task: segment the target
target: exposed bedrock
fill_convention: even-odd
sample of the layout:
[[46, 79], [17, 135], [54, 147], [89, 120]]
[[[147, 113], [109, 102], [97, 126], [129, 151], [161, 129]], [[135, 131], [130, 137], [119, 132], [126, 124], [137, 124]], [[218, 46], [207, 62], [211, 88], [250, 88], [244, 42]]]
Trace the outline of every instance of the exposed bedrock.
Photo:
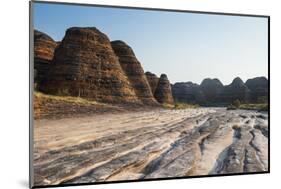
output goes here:
[[107, 36], [94, 27], [74, 27], [67, 30], [65, 36], [60, 44], [56, 49], [54, 54], [52, 70], [48, 72], [48, 77], [40, 89], [44, 92], [51, 94], [77, 96], [104, 102], [133, 102], [135, 103], [140, 102], [128, 78], [122, 69], [118, 59], [113, 50], [110, 41]]
[[166, 74], [161, 74], [157, 87], [155, 91], [154, 96], [159, 103], [164, 104], [173, 104], [174, 102], [172, 94], [171, 86], [167, 76]]
[[231, 84], [224, 87], [222, 91], [218, 94], [217, 99], [217, 101], [225, 102], [230, 103], [237, 99], [243, 102], [248, 102], [250, 97], [250, 91], [246, 85], [244, 83], [239, 77], [236, 77], [232, 82]]
[[201, 89], [204, 95], [206, 103], [212, 103], [216, 101], [219, 93], [223, 90], [223, 85], [218, 79], [214, 79], [206, 78], [208, 79], [204, 79], [200, 85], [200, 89]]
[[268, 98], [268, 80], [264, 77], [255, 77], [257, 78], [249, 79], [247, 80], [245, 84], [250, 90], [250, 101], [253, 102], [259, 102], [264, 103], [262, 102], [267, 102]]
[[158, 84], [159, 80], [159, 79], [156, 74], [149, 72], [145, 72], [146, 77], [149, 83], [152, 93], [154, 94]]
[[44, 33], [37, 30], [34, 30], [34, 77], [35, 89], [39, 88], [40, 83], [46, 78], [46, 74], [50, 68], [50, 65], [54, 55], [55, 47], [56, 49], [57, 44], [51, 37]]
[[205, 97], [199, 85], [191, 82], [179, 82], [172, 85], [172, 92], [174, 99], [176, 102], [193, 103], [204, 103], [205, 101]]
[[154, 99], [153, 94], [151, 90], [143, 69], [140, 62], [137, 59], [131, 47], [126, 44], [125, 42], [118, 40], [116, 41], [112, 41], [111, 44], [113, 49], [115, 53], [118, 57], [122, 68], [127, 76], [131, 84], [134, 89], [137, 96], [144, 104], [157, 104], [156, 100]]
[[265, 131], [268, 127], [268, 115], [264, 113], [258, 113], [254, 111], [235, 110], [231, 111], [221, 108], [200, 108], [196, 109], [174, 110], [156, 110], [107, 115], [107, 119], [103, 119], [104, 115], [91, 116], [78, 119], [74, 118], [53, 121], [47, 120], [36, 121], [34, 147], [34, 162], [35, 184], [38, 185], [82, 183], [111, 181], [191, 176], [196, 175], [244, 173], [255, 172], [268, 170], [268, 137]]
[[231, 84], [223, 86], [223, 84], [217, 79], [209, 79], [211, 78], [204, 79], [200, 85], [190, 82], [179, 82], [172, 85], [172, 90], [175, 101], [190, 103], [196, 103], [204, 105], [212, 105], [216, 104], [221, 105], [225, 105], [229, 104], [238, 99], [242, 102], [251, 103], [266, 103], [268, 99], [268, 80], [264, 77], [259, 77], [251, 79], [248, 79], [246, 83], [245, 83], [238, 77], [233, 80]]

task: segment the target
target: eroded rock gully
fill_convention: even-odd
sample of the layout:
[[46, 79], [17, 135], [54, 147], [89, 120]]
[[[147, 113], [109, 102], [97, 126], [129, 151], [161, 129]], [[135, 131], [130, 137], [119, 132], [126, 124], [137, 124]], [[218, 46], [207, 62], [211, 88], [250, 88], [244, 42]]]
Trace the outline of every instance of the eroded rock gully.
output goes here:
[[267, 171], [268, 167], [268, 129], [268, 114], [242, 110], [228, 111], [222, 108], [197, 108], [199, 109], [175, 110], [163, 110], [157, 109], [149, 111], [113, 114], [109, 113], [106, 119], [101, 119], [100, 115], [78, 118], [71, 118], [56, 120], [36, 120], [34, 135], [34, 162], [35, 184], [40, 185], [67, 183], [101, 182], [119, 180], [128, 180], [199, 175]]

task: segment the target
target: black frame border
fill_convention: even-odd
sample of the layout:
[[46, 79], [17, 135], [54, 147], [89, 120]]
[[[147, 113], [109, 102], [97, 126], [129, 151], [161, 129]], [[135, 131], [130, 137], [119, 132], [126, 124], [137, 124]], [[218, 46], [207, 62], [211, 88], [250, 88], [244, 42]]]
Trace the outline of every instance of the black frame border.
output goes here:
[[[215, 12], [175, 9], [154, 8], [142, 7], [124, 6], [114, 5], [108, 5], [96, 4], [65, 2], [48, 1], [36, 0], [30, 0], [29, 3], [29, 105], [29, 168], [29, 188], [48, 188], [59, 187], [78, 186], [93, 185], [108, 184], [123, 183], [146, 182], [152, 181], [171, 180], [175, 180], [195, 178], [207, 178], [218, 177], [233, 176], [246, 175], [269, 174], [270, 172], [270, 16], [268, 15], [249, 14], [237, 13]], [[67, 5], [91, 7], [111, 8], [136, 10], [157, 11], [171, 12], [188, 13], [201, 14], [218, 15], [231, 16], [250, 17], [267, 18], [268, 28], [268, 86], [268, 170], [260, 172], [236, 173], [225, 174], [203, 175], [176, 177], [159, 178], [138, 180], [124, 180], [101, 182], [83, 183], [67, 184], [45, 185], [33, 185], [33, 121], [33, 72], [34, 66], [33, 57], [33, 38], [34, 34], [33, 32], [34, 28], [33, 21], [33, 3], [42, 4]]]

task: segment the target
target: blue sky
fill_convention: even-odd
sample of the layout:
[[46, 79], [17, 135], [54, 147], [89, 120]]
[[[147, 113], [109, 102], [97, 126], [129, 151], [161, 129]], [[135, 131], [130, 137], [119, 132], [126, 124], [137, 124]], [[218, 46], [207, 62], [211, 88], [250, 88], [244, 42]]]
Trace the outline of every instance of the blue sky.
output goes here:
[[94, 26], [107, 35], [112, 40], [122, 40], [132, 47], [138, 59], [141, 63], [145, 71], [151, 71], [159, 76], [162, 73], [166, 73], [171, 83], [182, 81], [191, 81], [200, 84], [203, 79], [208, 77], [213, 78], [218, 78], [225, 84], [229, 84], [235, 76], [239, 76], [244, 80], [258, 76], [267, 76], [268, 67], [267, 62], [267, 48], [268, 43], [267, 38], [267, 19], [259, 17], [249, 17], [201, 14], [157, 11], [108, 8], [53, 4], [35, 3], [34, 10], [34, 28], [49, 34], [54, 40], [61, 41], [67, 28], [75, 26], [79, 26], [83, 27]]

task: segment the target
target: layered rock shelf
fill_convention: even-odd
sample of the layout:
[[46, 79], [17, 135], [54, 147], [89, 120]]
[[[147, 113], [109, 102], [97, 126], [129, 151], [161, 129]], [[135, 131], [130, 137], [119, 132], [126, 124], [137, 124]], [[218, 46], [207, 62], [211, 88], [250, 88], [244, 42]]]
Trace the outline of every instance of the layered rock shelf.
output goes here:
[[55, 120], [41, 120], [35, 121], [34, 140], [34, 161], [35, 181], [36, 185], [66, 184], [97, 182], [175, 177], [185, 177], [197, 175], [208, 175], [268, 171], [268, 114], [242, 110], [228, 111], [222, 108], [199, 108], [197, 109], [175, 110], [159, 110], [114, 114], [109, 113], [106, 120], [103, 115]]

